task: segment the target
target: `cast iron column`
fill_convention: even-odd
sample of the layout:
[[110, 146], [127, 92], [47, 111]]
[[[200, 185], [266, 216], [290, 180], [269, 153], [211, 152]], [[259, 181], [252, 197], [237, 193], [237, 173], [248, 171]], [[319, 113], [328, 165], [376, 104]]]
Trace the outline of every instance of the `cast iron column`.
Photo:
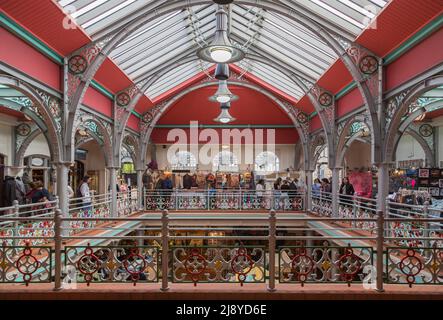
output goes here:
[[339, 168], [333, 168], [332, 171], [332, 183], [331, 181], [332, 187], [332, 216], [338, 216], [339, 210], [338, 196], [339, 192]]
[[137, 169], [137, 196], [138, 210], [142, 211], [143, 209], [143, 198], [144, 194], [143, 193], [143, 170]]
[[[69, 167], [71, 166], [71, 162], [58, 162], [57, 165], [57, 193], [59, 204], [60, 211], [63, 217], [69, 217], [69, 200], [67, 192], [68, 180]], [[65, 229], [70, 225], [65, 220], [62, 224], [62, 236], [67, 236], [69, 230]]]
[[305, 209], [308, 211], [312, 211], [312, 194], [313, 174], [313, 170], [305, 170], [306, 180], [306, 200]]
[[108, 167], [109, 172], [110, 176], [110, 182], [109, 180], [110, 186], [110, 192], [111, 202], [110, 206], [111, 212], [111, 217], [118, 217], [117, 195], [117, 190], [116, 186], [117, 182], [116, 176], [116, 172], [118, 168], [114, 167]]

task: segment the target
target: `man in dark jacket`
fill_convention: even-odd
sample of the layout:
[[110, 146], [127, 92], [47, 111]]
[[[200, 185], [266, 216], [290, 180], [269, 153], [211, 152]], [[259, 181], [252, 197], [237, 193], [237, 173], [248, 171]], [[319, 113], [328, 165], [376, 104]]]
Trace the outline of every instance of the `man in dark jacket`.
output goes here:
[[17, 187], [15, 178], [11, 176], [6, 176], [4, 181], [3, 184], [3, 201], [4, 199], [3, 205], [7, 207], [12, 205], [14, 200], [17, 200]]

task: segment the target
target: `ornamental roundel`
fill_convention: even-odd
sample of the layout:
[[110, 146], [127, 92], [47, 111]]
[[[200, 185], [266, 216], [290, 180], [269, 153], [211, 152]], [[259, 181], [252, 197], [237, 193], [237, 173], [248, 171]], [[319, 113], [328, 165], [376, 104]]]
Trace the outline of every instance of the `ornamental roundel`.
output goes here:
[[150, 112], [146, 112], [143, 116], [142, 120], [146, 123], [150, 123], [153, 119], [153, 117], [151, 113]]
[[123, 107], [127, 106], [130, 102], [131, 100], [130, 96], [126, 93], [120, 93], [117, 97], [117, 104], [122, 107]]
[[68, 64], [69, 71], [73, 73], [74, 74], [82, 74], [86, 69], [88, 65], [87, 59], [80, 55], [75, 55], [69, 59]]
[[432, 135], [433, 131], [433, 129], [431, 125], [429, 124], [424, 124], [419, 127], [419, 131], [420, 135], [424, 137], [428, 137]]
[[297, 280], [301, 282], [302, 286], [304, 286], [304, 284], [307, 280], [310, 274], [311, 274], [315, 264], [313, 260], [307, 253], [305, 248], [300, 249], [300, 253], [294, 256], [291, 261], [291, 269], [294, 274], [295, 275]]
[[307, 115], [305, 113], [301, 112], [297, 115], [297, 120], [301, 123], [303, 124], [307, 122], [308, 120]]
[[29, 243], [26, 243], [26, 247], [23, 251], [23, 253], [16, 261], [16, 267], [19, 272], [23, 275], [23, 279], [27, 287], [32, 278], [32, 275], [38, 270], [41, 264], [38, 260], [32, 253], [32, 251], [29, 245]]
[[419, 258], [415, 256], [416, 253], [414, 249], [408, 249], [406, 253], [406, 256], [402, 258], [399, 264], [400, 271], [405, 275], [406, 275], [406, 279], [410, 287], [411, 287], [414, 282], [415, 284], [415, 277], [421, 272], [423, 268], [423, 264]]
[[377, 58], [371, 55], [367, 55], [367, 56], [362, 57], [359, 62], [359, 67], [362, 73], [366, 74], [370, 74], [369, 75], [374, 73], [378, 70], [379, 66]]
[[27, 124], [26, 123], [22, 123], [16, 127], [16, 133], [21, 136], [27, 136], [29, 135], [31, 131], [31, 127]]
[[321, 94], [318, 99], [319, 103], [324, 107], [327, 107], [331, 105], [332, 103], [332, 95], [326, 92], [325, 92]]
[[246, 280], [247, 274], [252, 270], [254, 263], [254, 262], [251, 257], [247, 254], [247, 250], [244, 248], [239, 248], [237, 251], [236, 255], [232, 258], [231, 262], [231, 266], [233, 273], [237, 274], [241, 286], [243, 286], [243, 284]]

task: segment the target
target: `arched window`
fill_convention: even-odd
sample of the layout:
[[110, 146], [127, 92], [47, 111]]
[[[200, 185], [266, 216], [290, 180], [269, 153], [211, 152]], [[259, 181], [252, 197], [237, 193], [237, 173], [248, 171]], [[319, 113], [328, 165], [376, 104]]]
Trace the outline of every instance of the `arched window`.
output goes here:
[[256, 156], [255, 161], [255, 169], [256, 173], [260, 175], [264, 175], [274, 173], [279, 171], [279, 159], [274, 152], [266, 151], [262, 152]]
[[170, 162], [172, 170], [195, 170], [197, 167], [197, 162], [196, 158], [191, 152], [185, 151], [180, 151], [171, 157]]
[[213, 162], [213, 171], [232, 172], [238, 172], [239, 170], [238, 162], [237, 158], [232, 152], [228, 151], [224, 151], [220, 152], [214, 157]]

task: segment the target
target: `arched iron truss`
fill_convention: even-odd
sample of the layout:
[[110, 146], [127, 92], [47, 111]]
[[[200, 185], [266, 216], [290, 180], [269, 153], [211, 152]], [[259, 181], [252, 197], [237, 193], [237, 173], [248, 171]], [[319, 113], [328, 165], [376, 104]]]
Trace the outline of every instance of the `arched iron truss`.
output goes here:
[[[359, 89], [369, 115], [371, 131], [373, 135], [372, 152], [374, 162], [381, 161], [381, 147], [382, 139], [377, 111], [381, 111], [381, 59], [365, 48], [348, 40], [340, 35], [329, 30], [303, 13], [293, 9], [289, 2], [283, 1], [276, 2], [269, 0], [258, 1], [254, 0], [235, 0], [239, 4], [248, 5], [274, 12], [290, 19], [302, 25], [312, 32], [332, 48], [348, 69]], [[65, 141], [72, 141], [73, 129], [77, 116], [78, 110], [88, 87], [96, 72], [106, 58], [116, 46], [137, 30], [154, 19], [177, 10], [183, 9], [187, 7], [207, 4], [207, 1], [199, 0], [189, 0], [185, 1], [172, 1], [162, 2], [162, 6], [155, 3], [141, 16], [134, 19], [124, 26], [96, 40], [74, 52], [65, 59], [65, 107], [68, 112], [67, 123], [64, 133]], [[335, 128], [335, 120], [334, 109], [332, 106], [332, 112], [320, 110], [319, 115], [323, 126], [327, 133], [328, 144], [332, 147]], [[313, 88], [313, 94], [317, 100], [327, 104], [334, 98], [323, 94], [322, 90]], [[372, 60], [374, 67], [370, 70], [366, 70], [363, 63], [368, 60]], [[67, 146], [65, 151], [67, 158], [72, 157], [72, 150]], [[119, 101], [127, 101], [127, 99], [120, 99]], [[124, 129], [125, 121], [122, 122]], [[314, 103], [317, 109], [318, 105]], [[123, 132], [121, 128], [117, 129]]]
[[[0, 74], [0, 84], [16, 90], [26, 96], [14, 99], [3, 104], [7, 107], [22, 112], [31, 118], [39, 129], [47, 139], [52, 160], [56, 163], [62, 161], [63, 154], [62, 151], [62, 140], [61, 136], [63, 112], [61, 108], [58, 99], [12, 76]], [[16, 151], [24, 152], [27, 146], [23, 145], [22, 150], [20, 145], [16, 146]], [[19, 164], [20, 158], [20, 153], [14, 161], [15, 165]], [[32, 140], [25, 139], [21, 142], [29, 144]], [[33, 130], [28, 134], [33, 135], [39, 135]]]
[[[199, 59], [194, 55], [192, 55], [170, 64], [157, 73], [144, 79], [137, 83], [117, 93], [114, 101], [115, 127], [115, 143], [117, 151], [121, 141], [122, 134], [131, 113], [146, 90], [165, 74], [178, 66]], [[334, 132], [335, 104], [333, 94], [324, 89], [316, 85], [308, 83], [300, 79], [292, 72], [276, 62], [264, 57], [257, 55], [247, 55], [249, 59], [267, 64], [275, 68], [288, 76], [297, 85], [302, 88], [309, 98], [319, 115], [325, 129], [327, 140], [331, 145], [330, 150], [333, 150], [334, 136], [332, 133]], [[243, 78], [237, 75], [237, 79]]]
[[418, 105], [416, 102], [424, 93], [428, 91], [443, 85], [443, 75], [439, 75], [430, 77], [422, 81], [414, 87], [408, 88], [389, 99], [387, 103], [386, 114], [386, 138], [383, 151], [383, 155], [387, 162], [391, 162], [394, 161], [395, 151], [402, 135], [410, 125], [417, 117], [426, 112], [426, 108]]
[[[181, 98], [187, 94], [198, 89], [210, 86], [214, 86], [217, 82], [210, 79], [205, 79], [204, 81], [186, 89], [179, 94], [168, 100], [164, 101], [160, 104], [155, 106], [145, 113], [140, 123], [141, 140], [141, 154], [143, 158], [146, 155], [148, 143], [153, 129], [158, 121], [167, 109], [170, 107]], [[229, 84], [248, 88], [263, 94], [273, 101], [284, 111], [285, 111], [293, 122], [296, 129], [304, 146], [307, 155], [307, 142], [309, 138], [309, 127], [307, 115], [288, 103], [280, 100], [267, 90], [255, 84], [242, 80], [234, 79], [228, 81]]]
[[83, 129], [101, 146], [105, 160], [106, 167], [113, 167], [114, 164], [112, 155], [113, 153], [112, 138], [112, 130], [110, 124], [105, 123], [103, 122], [93, 115], [82, 111], [79, 115], [77, 124], [74, 130], [76, 133], [78, 129]]

